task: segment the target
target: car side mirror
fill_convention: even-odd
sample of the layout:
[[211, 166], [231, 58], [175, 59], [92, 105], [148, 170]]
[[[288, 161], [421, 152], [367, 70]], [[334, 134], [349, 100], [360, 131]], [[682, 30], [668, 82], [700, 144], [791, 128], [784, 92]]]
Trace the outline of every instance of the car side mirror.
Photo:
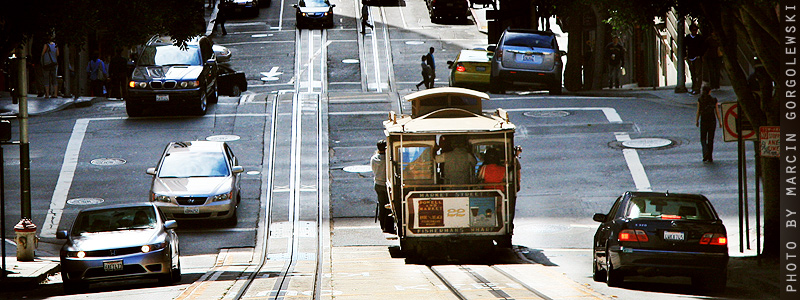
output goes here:
[[298, 4], [293, 4], [292, 7], [297, 8], [298, 8]]
[[68, 233], [69, 232], [65, 230], [61, 230], [56, 232], [56, 238], [59, 239], [67, 239]]
[[164, 227], [167, 229], [174, 229], [178, 228], [178, 226], [177, 221], [173, 220], [168, 220], [164, 222]]
[[566, 56], [567, 54], [567, 52], [563, 50], [559, 50], [559, 54], [562, 56]]
[[487, 47], [487, 51], [495, 52], [495, 51], [497, 47], [496, 45], [490, 45]]
[[146, 169], [146, 173], [149, 175], [151, 175], [155, 176], [156, 174], [156, 168], [151, 168], [153, 167]]
[[241, 166], [233, 166], [232, 168], [232, 172], [235, 173], [240, 173], [244, 172], [244, 168]]
[[337, 5], [334, 4], [331, 4], [330, 7], [333, 8]]
[[607, 215], [605, 214], [597, 213], [593, 215], [593, 220], [597, 222], [605, 222]]
[[215, 58], [211, 58], [207, 60], [206, 63], [207, 64], [214, 64], [216, 63], [216, 59]]
[[448, 68], [452, 68], [452, 66], [454, 62], [452, 61], [447, 61]]

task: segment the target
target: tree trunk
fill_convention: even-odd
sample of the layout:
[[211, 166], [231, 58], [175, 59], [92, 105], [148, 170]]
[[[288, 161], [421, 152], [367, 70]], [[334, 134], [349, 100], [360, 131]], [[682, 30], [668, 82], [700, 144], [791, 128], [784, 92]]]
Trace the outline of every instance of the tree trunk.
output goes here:
[[607, 82], [605, 76], [604, 77], [606, 67], [605, 64], [605, 47], [608, 43], [606, 39], [608, 29], [608, 25], [603, 22], [608, 16], [607, 11], [602, 10], [596, 5], [592, 5], [592, 11], [595, 15], [596, 25], [596, 30], [594, 44], [594, 62], [592, 86], [591, 90], [600, 90]]
[[[570, 91], [577, 91], [582, 89], [582, 72], [583, 59], [581, 53], [582, 43], [582, 28], [583, 12], [575, 12], [567, 21], [568, 32], [570, 33], [568, 37], [567, 62], [564, 74], [564, 87]], [[579, 6], [577, 3], [573, 6]]]

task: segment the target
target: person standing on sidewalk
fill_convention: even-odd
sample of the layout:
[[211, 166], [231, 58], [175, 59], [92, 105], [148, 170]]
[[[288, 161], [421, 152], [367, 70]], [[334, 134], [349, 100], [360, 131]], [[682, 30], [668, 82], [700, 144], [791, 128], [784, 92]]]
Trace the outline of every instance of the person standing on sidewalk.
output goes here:
[[706, 74], [704, 77], [710, 84], [711, 90], [718, 90], [720, 87], [720, 71], [722, 62], [721, 61], [722, 52], [720, 49], [720, 43], [716, 33], [712, 32], [709, 37], [705, 41], [705, 51], [702, 59], [704, 64], [703, 69]]
[[421, 69], [422, 81], [417, 84], [416, 85], [417, 90], [419, 89], [420, 85], [424, 84], [426, 88], [432, 88], [433, 84], [433, 79], [432, 81], [431, 75], [432, 71], [429, 65], [427, 64], [425, 55], [424, 54], [421, 58]]
[[377, 197], [377, 217], [383, 232], [388, 233], [395, 233], [393, 222], [390, 216], [391, 210], [385, 207], [389, 204], [389, 199], [386, 184], [386, 160], [385, 151], [387, 143], [382, 139], [376, 143], [377, 150], [371, 158], [370, 161], [371, 168], [374, 176], [374, 187]]
[[58, 83], [57, 78], [58, 60], [59, 50], [54, 41], [50, 41], [44, 45], [41, 55], [41, 63], [43, 76], [44, 96], [46, 98], [56, 98], [58, 94]]
[[702, 85], [703, 73], [703, 59], [702, 57], [705, 51], [705, 41], [703, 36], [698, 33], [699, 27], [695, 24], [689, 25], [690, 33], [684, 37], [684, 48], [685, 58], [689, 65], [689, 70], [691, 74], [692, 84], [691, 94], [698, 94]]
[[86, 69], [91, 88], [92, 96], [97, 97], [101, 97], [105, 96], [104, 89], [104, 84], [108, 76], [106, 69], [105, 63], [99, 58], [99, 54], [95, 51], [92, 55], [91, 60], [88, 64]]
[[698, 103], [696, 115], [696, 126], [700, 128], [700, 140], [702, 148], [703, 162], [706, 163], [712, 163], [713, 161], [712, 155], [713, 149], [713, 145], [715, 134], [715, 129], [718, 124], [721, 129], [722, 125], [717, 106], [717, 99], [710, 95], [711, 87], [707, 85], [702, 87], [702, 94], [698, 99]]
[[436, 72], [435, 61], [433, 53], [434, 53], [435, 49], [434, 47], [430, 47], [428, 52], [424, 57], [425, 62], [427, 63], [431, 70], [430, 71], [429, 78], [430, 86], [427, 88], [433, 88], [436, 76]]
[[123, 99], [126, 89], [129, 74], [127, 65], [128, 61], [122, 54], [123, 51], [118, 49], [120, 51], [115, 51], [115, 56], [110, 60], [109, 71], [110, 78], [109, 85], [109, 97], [112, 98]]
[[606, 46], [607, 65], [609, 69], [609, 88], [620, 88], [620, 81], [619, 77], [622, 68], [624, 68], [624, 58], [625, 50], [623, 46], [619, 42], [619, 38], [615, 36], [616, 37], [612, 37], [612, 42]]
[[361, 17], [361, 34], [365, 34], [366, 30], [366, 27], [370, 27], [374, 32], [374, 25], [370, 24], [369, 21], [369, 16], [370, 10], [368, 5], [364, 4], [362, 4]]

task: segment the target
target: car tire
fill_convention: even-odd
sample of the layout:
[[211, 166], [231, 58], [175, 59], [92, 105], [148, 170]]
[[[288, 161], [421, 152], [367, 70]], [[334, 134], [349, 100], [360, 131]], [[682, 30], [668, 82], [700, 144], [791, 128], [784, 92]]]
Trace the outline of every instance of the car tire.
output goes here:
[[200, 115], [201, 116], [206, 114], [208, 105], [208, 96], [204, 94], [200, 96], [200, 97], [195, 104], [194, 111], [196, 115]]
[[550, 86], [549, 93], [551, 95], [561, 95], [562, 93], [562, 83], [560, 79], [558, 80]]
[[214, 87], [214, 89], [210, 96], [209, 97], [208, 103], [213, 104], [214, 104], [218, 103], [219, 95], [218, 86], [215, 82]]
[[171, 275], [171, 279], [173, 283], [176, 283], [181, 281], [182, 276], [182, 272], [180, 264], [180, 258], [178, 258], [178, 263], [176, 268], [172, 270]]
[[125, 101], [126, 112], [129, 117], [141, 117], [143, 114], [143, 108], [141, 104], [130, 101]]
[[597, 282], [602, 282], [606, 280], [606, 275], [605, 270], [600, 270], [598, 267], [598, 261], [596, 255], [594, 255], [592, 268], [593, 280]]
[[624, 276], [620, 270], [614, 269], [613, 263], [611, 262], [609, 253], [607, 250], [606, 255], [606, 282], [609, 287], [619, 287], [624, 280]]
[[63, 283], [63, 288], [65, 293], [70, 294], [79, 293], [84, 291], [88, 289], [88, 283], [82, 281], [76, 280], [65, 280]]

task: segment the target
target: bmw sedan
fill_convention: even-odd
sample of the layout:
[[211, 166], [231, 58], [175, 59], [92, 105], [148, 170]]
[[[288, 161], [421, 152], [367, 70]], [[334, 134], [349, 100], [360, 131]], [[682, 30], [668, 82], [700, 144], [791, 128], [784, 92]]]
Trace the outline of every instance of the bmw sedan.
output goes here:
[[595, 281], [606, 281], [609, 286], [619, 286], [627, 275], [658, 276], [689, 276], [693, 286], [712, 291], [722, 291], [725, 287], [727, 278], [728, 248], [726, 230], [709, 200], [704, 195], [648, 192], [626, 192], [616, 200], [608, 214], [595, 214], [593, 219], [601, 223], [594, 237], [593, 276]]
[[132, 204], [112, 205], [85, 209], [79, 212], [70, 230], [58, 231], [57, 238], [67, 240], [60, 252], [61, 273], [63, 280], [63, 286], [66, 292], [75, 292], [87, 288], [90, 283], [102, 281], [130, 279], [155, 278], [166, 284], [179, 281], [181, 277], [180, 256], [178, 237], [174, 230], [178, 226], [174, 220], [167, 220], [154, 204], [146, 203]]
[[333, 27], [333, 8], [336, 6], [327, 0], [301, 0], [298, 4], [292, 5], [296, 10], [296, 24], [297, 28], [327, 27], [328, 28]]
[[150, 201], [159, 207], [167, 217], [179, 220], [202, 219], [222, 220], [231, 225], [235, 225], [237, 221], [237, 208], [240, 201], [240, 174], [244, 171], [243, 167], [239, 166], [237, 158], [227, 143], [212, 141], [189, 141], [185, 142], [172, 142], [165, 148], [157, 167], [147, 169], [146, 173], [153, 176], [150, 191]]

